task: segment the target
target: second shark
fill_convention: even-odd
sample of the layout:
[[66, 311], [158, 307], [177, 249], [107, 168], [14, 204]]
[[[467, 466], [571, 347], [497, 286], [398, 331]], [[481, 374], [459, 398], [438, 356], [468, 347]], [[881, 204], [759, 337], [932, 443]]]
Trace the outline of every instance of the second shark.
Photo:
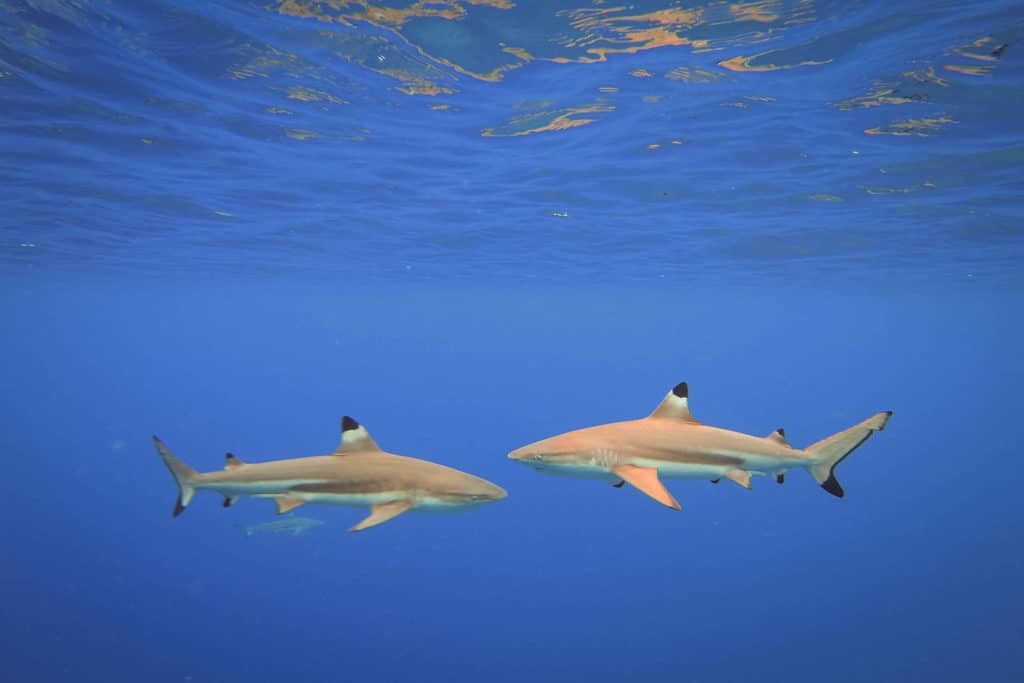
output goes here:
[[273, 499], [280, 515], [307, 503], [314, 503], [371, 507], [371, 514], [349, 530], [359, 531], [381, 524], [407, 511], [415, 509], [444, 509], [455, 510], [506, 498], [505, 490], [490, 482], [462, 471], [431, 462], [382, 451], [362, 425], [347, 415], [342, 420], [342, 442], [331, 454], [250, 464], [228, 453], [224, 470], [204, 473], [198, 472], [175, 457], [160, 439], [152, 437], [158, 452], [178, 485], [180, 493], [174, 507], [174, 517], [182, 513], [197, 490], [208, 489], [224, 495], [224, 507], [229, 506], [241, 496]]

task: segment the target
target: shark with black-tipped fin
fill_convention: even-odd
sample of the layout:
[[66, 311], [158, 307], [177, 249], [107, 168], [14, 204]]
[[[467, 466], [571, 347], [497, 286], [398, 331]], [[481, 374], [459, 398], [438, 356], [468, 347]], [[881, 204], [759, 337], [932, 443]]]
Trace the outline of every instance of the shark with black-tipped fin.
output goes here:
[[530, 444], [509, 453], [509, 458], [552, 474], [610, 480], [617, 488], [627, 482], [663, 505], [678, 510], [682, 507], [661, 482], [660, 478], [707, 479], [717, 483], [722, 477], [749, 489], [752, 476], [773, 476], [782, 484], [786, 471], [795, 468], [806, 468], [824, 490], [838, 497], [845, 495], [835, 475], [836, 467], [875, 432], [884, 429], [893, 411], [880, 412], [857, 424], [803, 449], [794, 448], [787, 442], [783, 429], [778, 429], [764, 438], [705, 425], [693, 417], [689, 408], [688, 385], [684, 382], [674, 386], [651, 415], [642, 419], [604, 424], [565, 433]]
[[407, 511], [417, 509], [456, 510], [506, 498], [505, 490], [490, 482], [459, 470], [424, 460], [383, 452], [364, 427], [347, 415], [342, 420], [342, 439], [339, 448], [325, 455], [247, 464], [229, 452], [224, 470], [204, 473], [198, 472], [175, 457], [160, 439], [153, 437], [156, 448], [180, 489], [173, 513], [175, 517], [182, 513], [197, 490], [212, 490], [224, 496], [224, 507], [228, 507], [240, 497], [269, 498], [275, 502], [279, 515], [308, 503], [371, 507], [371, 514], [349, 530], [359, 531], [381, 524]]

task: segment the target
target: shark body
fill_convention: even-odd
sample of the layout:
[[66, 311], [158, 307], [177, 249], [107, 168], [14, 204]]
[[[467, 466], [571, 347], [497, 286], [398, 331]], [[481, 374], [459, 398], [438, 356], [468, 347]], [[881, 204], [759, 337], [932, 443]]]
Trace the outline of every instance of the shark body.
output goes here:
[[678, 510], [682, 507], [661, 483], [660, 478], [707, 479], [716, 483], [723, 477], [749, 489], [751, 476], [773, 476], [782, 484], [786, 471], [804, 467], [827, 492], [842, 498], [845, 493], [835, 477], [835, 467], [874, 433], [884, 428], [893, 411], [879, 412], [860, 423], [803, 449], [790, 447], [782, 429], [762, 437], [704, 425], [693, 417], [689, 410], [688, 387], [684, 381], [672, 389], [651, 415], [642, 419], [605, 424], [568, 432], [530, 444], [509, 453], [509, 458], [548, 473], [572, 477], [606, 479], [619, 488], [626, 482], [668, 507]]
[[286, 534], [295, 536], [300, 535], [312, 529], [324, 525], [323, 520], [297, 516], [286, 515], [272, 521], [246, 525], [237, 523], [235, 527], [241, 530], [247, 536], [258, 534]]
[[364, 427], [350, 417], [342, 418], [342, 442], [338, 449], [326, 455], [272, 461], [261, 463], [246, 463], [228, 452], [224, 470], [204, 473], [196, 471], [175, 457], [160, 439], [153, 437], [156, 449], [178, 484], [180, 493], [174, 508], [174, 517], [181, 514], [197, 490], [212, 490], [224, 496], [224, 506], [228, 507], [240, 497], [267, 498], [274, 500], [279, 515], [308, 503], [371, 507], [371, 514], [350, 530], [359, 531], [378, 525], [412, 509], [458, 510], [505, 498], [507, 494], [502, 488], [490, 482], [459, 470], [424, 460], [383, 452]]

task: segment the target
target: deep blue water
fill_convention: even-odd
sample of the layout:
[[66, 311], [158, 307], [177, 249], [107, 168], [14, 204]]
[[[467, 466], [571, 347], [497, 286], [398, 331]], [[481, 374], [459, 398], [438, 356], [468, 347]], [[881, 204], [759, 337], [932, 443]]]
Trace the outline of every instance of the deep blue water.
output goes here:
[[[364, 4], [263, 2], [13, 2], [0, 5], [0, 370], [3, 381], [3, 642], [5, 680], [182, 683], [277, 680], [382, 681], [1016, 681], [1024, 679], [1019, 447], [1024, 237], [1024, 7], [1019, 3], [836, 2], [656, 3], [453, 2]], [[629, 487], [546, 476], [505, 459], [510, 449], [565, 430], [648, 414], [672, 385], [685, 380], [702, 422], [763, 436], [779, 426], [802, 447], [884, 409], [894, 419], [838, 469], [847, 497], [834, 499], [798, 470], [781, 486], [760, 477], [749, 492], [731, 483], [668, 480], [684, 511], [671, 512]], [[227, 450], [250, 462], [323, 453], [337, 447], [340, 416], [356, 416], [385, 450], [442, 462], [501, 484], [509, 498], [458, 515], [409, 514], [355, 536], [346, 532], [366, 510], [305, 505], [294, 514], [325, 523], [300, 535], [244, 530], [276, 519], [271, 502], [243, 500], [227, 511], [206, 491], [173, 520], [174, 485], [149, 443], [154, 433], [197, 470], [219, 470]]]

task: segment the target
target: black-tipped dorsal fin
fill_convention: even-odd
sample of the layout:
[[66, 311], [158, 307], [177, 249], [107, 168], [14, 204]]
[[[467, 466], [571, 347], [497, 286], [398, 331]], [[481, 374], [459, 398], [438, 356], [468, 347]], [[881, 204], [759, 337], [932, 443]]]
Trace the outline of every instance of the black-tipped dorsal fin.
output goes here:
[[785, 432], [783, 428], [778, 428], [766, 437], [766, 439], [785, 446], [790, 446], [785, 436]]
[[242, 460], [230, 452], [225, 454], [225, 470], [233, 469], [234, 468], [239, 467], [245, 464]]
[[681, 382], [670, 391], [650, 416], [652, 418], [667, 418], [680, 419], [695, 424], [700, 424], [700, 422], [694, 418], [690, 412], [688, 402], [688, 386], [686, 382]]
[[348, 416], [344, 416], [341, 421], [342, 435], [341, 444], [334, 454], [341, 455], [357, 452], [372, 452], [381, 450], [372, 438], [367, 430], [354, 419]]

